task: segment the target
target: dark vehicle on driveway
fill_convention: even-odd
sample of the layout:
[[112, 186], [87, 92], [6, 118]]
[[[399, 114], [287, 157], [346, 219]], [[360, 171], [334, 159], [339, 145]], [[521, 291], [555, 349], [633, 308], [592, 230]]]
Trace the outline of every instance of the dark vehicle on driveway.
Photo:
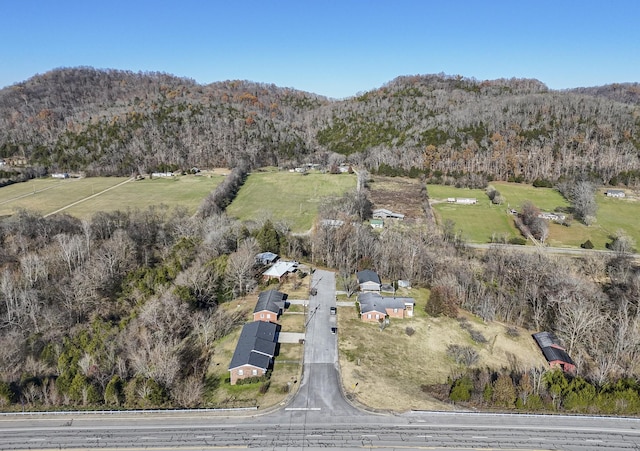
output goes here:
[[336, 315], [337, 311], [337, 308], [332, 306], [331, 308], [330, 306], [330, 314], [332, 315]]

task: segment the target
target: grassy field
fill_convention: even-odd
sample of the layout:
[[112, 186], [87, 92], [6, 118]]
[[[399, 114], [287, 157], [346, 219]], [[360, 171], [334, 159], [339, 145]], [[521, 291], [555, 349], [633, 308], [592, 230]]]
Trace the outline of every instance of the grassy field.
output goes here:
[[126, 182], [129, 178], [103, 177], [59, 180], [47, 178], [33, 180], [0, 188], [0, 215], [12, 214], [17, 208], [25, 208], [46, 215], [68, 206], [63, 211], [74, 216], [85, 218], [92, 216], [96, 211], [109, 211], [133, 209], [144, 209], [151, 205], [182, 206], [193, 214], [204, 198], [223, 180], [222, 176], [188, 176], [148, 179]]
[[245, 183], [240, 190], [236, 198], [227, 209], [228, 214], [241, 220], [254, 220], [262, 218], [268, 218], [286, 221], [294, 232], [303, 232], [310, 229], [317, 214], [317, 208], [321, 201], [328, 197], [340, 196], [356, 187], [356, 175], [343, 174], [337, 175], [317, 173], [304, 174], [274, 171], [272, 172], [257, 172], [250, 174]]
[[[416, 297], [415, 317], [410, 319], [392, 319], [390, 325], [381, 332], [377, 324], [364, 323], [358, 318], [355, 307], [338, 307], [340, 363], [343, 384], [347, 393], [363, 404], [373, 408], [396, 411], [405, 411], [409, 409], [425, 409], [448, 410], [450, 405], [437, 401], [422, 391], [421, 385], [445, 383], [448, 377], [460, 374], [465, 368], [455, 363], [447, 354], [447, 345], [454, 344], [473, 347], [479, 355], [479, 361], [473, 366], [481, 368], [486, 366], [497, 369], [514, 367], [523, 368], [546, 365], [544, 358], [530, 335], [530, 331], [520, 330], [519, 336], [513, 337], [506, 333], [507, 329], [503, 324], [495, 322], [487, 323], [468, 313], [460, 312], [460, 316], [465, 317], [473, 329], [483, 334], [488, 343], [480, 344], [473, 342], [468, 331], [464, 330], [456, 319], [428, 316], [424, 311], [426, 291], [413, 289], [404, 294]], [[406, 333], [407, 326], [415, 330], [411, 336]]]
[[[455, 232], [461, 231], [463, 240], [476, 243], [489, 243], [493, 234], [504, 235], [511, 237], [519, 236], [519, 233], [513, 224], [512, 216], [508, 214], [505, 206], [492, 205], [484, 190], [476, 189], [461, 189], [450, 186], [436, 185], [427, 185], [428, 194], [439, 224], [443, 224], [448, 219], [455, 223]], [[467, 205], [451, 204], [446, 202], [448, 197], [459, 198], [476, 198], [478, 203], [474, 205]]]
[[[505, 204], [500, 206], [492, 205], [483, 190], [461, 189], [450, 186], [428, 185], [428, 190], [433, 209], [440, 224], [449, 219], [455, 222], [455, 231], [461, 231], [464, 239], [474, 243], [489, 243], [492, 234], [514, 237], [521, 235], [514, 225], [512, 216], [507, 212], [508, 207], [519, 210], [525, 201], [529, 200], [542, 210], [550, 212], [558, 208], [565, 208], [570, 205], [556, 190], [547, 188], [535, 188], [530, 185], [501, 182], [491, 183], [505, 198]], [[620, 230], [624, 231], [635, 240], [636, 244], [640, 244], [640, 229], [637, 225], [637, 219], [640, 215], [640, 202], [632, 198], [619, 199], [607, 198], [601, 192], [596, 195], [598, 205], [597, 222], [588, 227], [574, 220], [569, 227], [549, 222], [549, 236], [546, 243], [551, 246], [562, 247], [578, 247], [587, 240], [591, 240], [596, 249], [605, 249], [606, 244], [611, 241], [610, 236]], [[477, 205], [464, 205], [450, 204], [445, 201], [450, 197], [474, 197], [479, 200]]]

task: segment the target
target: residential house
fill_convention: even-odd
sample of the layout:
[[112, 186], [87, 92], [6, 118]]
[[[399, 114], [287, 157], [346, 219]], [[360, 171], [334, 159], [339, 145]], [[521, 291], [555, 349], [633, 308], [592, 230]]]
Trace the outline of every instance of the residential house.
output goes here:
[[297, 269], [299, 263], [295, 261], [278, 261], [263, 273], [263, 279], [269, 279], [274, 278], [280, 281], [290, 273], [294, 273]]
[[379, 277], [377, 273], [371, 270], [366, 269], [356, 273], [356, 277], [359, 285], [360, 291], [365, 292], [379, 292], [381, 287], [381, 282]]
[[384, 223], [382, 219], [371, 219], [370, 222], [370, 226], [373, 228], [380, 229], [384, 227]]
[[385, 219], [389, 218], [394, 219], [400, 219], [400, 220], [404, 219], [404, 214], [393, 212], [387, 209], [377, 209], [372, 212], [372, 217], [374, 218], [381, 219]]
[[466, 205], [477, 204], [477, 199], [475, 198], [456, 198], [455, 201], [456, 204], [462, 204]]
[[532, 335], [535, 340], [542, 351], [545, 358], [551, 367], [560, 367], [564, 372], [575, 373], [576, 369], [575, 364], [564, 348], [560, 344], [556, 336], [550, 332], [540, 332]]
[[538, 216], [539, 218], [553, 221], [557, 222], [561, 222], [565, 220], [566, 216], [564, 214], [545, 212], [541, 212]]
[[240, 335], [235, 351], [229, 366], [230, 376], [230, 382], [233, 386], [238, 380], [247, 378], [264, 376], [273, 363], [273, 358], [277, 353], [277, 344], [280, 325], [268, 322], [258, 321], [245, 324]]
[[69, 178], [69, 174], [65, 172], [66, 173], [55, 173], [51, 174], [52, 178], [65, 179]]
[[412, 317], [415, 303], [414, 298], [404, 297], [389, 297], [383, 296], [378, 293], [370, 292], [367, 292], [358, 294], [358, 301], [360, 305], [360, 313], [362, 321], [375, 322], [388, 318], [398, 318], [402, 319], [408, 317]]
[[267, 290], [259, 294], [258, 300], [254, 309], [253, 316], [254, 321], [258, 321], [277, 322], [278, 319], [285, 307], [287, 295], [276, 290]]
[[346, 223], [342, 220], [336, 219], [323, 219], [321, 220], [320, 221], [320, 225], [327, 228], [338, 228], [344, 225]]
[[608, 197], [620, 198], [624, 198], [626, 194], [625, 193], [623, 190], [618, 190], [613, 189], [605, 191], [605, 195]]
[[257, 254], [255, 257], [256, 263], [263, 265], [267, 265], [272, 264], [277, 260], [279, 256], [277, 256], [279, 255], [272, 252], [264, 252]]

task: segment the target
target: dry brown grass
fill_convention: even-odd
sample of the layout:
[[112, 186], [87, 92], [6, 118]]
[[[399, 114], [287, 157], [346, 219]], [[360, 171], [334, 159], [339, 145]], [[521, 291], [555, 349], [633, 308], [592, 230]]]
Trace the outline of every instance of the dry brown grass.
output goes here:
[[[381, 331], [377, 324], [361, 323], [354, 308], [341, 308], [339, 312], [340, 348], [340, 363], [343, 383], [346, 391], [354, 396], [357, 401], [372, 408], [396, 411], [404, 411], [412, 409], [451, 409], [448, 404], [440, 402], [421, 391], [421, 385], [445, 383], [449, 376], [455, 376], [466, 370], [447, 356], [447, 347], [451, 344], [472, 346], [481, 357], [475, 367], [508, 368], [514, 367], [525, 368], [547, 364], [531, 337], [529, 331], [520, 330], [520, 336], [515, 338], [508, 336], [506, 326], [496, 322], [486, 323], [464, 312], [474, 330], [481, 332], [487, 340], [487, 344], [476, 344], [467, 331], [461, 328], [457, 320], [443, 317], [436, 318], [425, 316], [402, 320], [392, 319], [390, 325]], [[406, 327], [412, 327], [416, 332], [409, 337], [406, 333]]]
[[[274, 366], [266, 393], [260, 393], [261, 383], [231, 386], [228, 381], [229, 374], [228, 367], [236, 347], [242, 327], [238, 327], [235, 331], [216, 342], [213, 354], [207, 374], [219, 380], [219, 387], [207, 397], [208, 405], [218, 407], [249, 407], [258, 406], [261, 410], [283, 403], [289, 395], [288, 390], [294, 391], [299, 383], [301, 375], [304, 344], [280, 344], [278, 354], [275, 358]], [[258, 298], [259, 291], [221, 305], [228, 311], [243, 311], [247, 322], [252, 321], [253, 317], [252, 313]], [[279, 322], [284, 332], [304, 332], [304, 315], [285, 312], [280, 318]], [[290, 281], [279, 286], [269, 286], [289, 294], [305, 294], [308, 290], [308, 283], [305, 289], [304, 284], [295, 291]]]

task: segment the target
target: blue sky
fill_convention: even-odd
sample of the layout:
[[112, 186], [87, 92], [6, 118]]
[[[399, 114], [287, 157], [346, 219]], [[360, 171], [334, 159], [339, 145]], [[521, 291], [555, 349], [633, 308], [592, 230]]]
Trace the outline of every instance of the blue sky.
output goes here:
[[59, 67], [85, 66], [141, 71], [159, 71], [194, 79], [201, 84], [238, 78], [313, 92], [335, 98], [343, 98], [378, 87], [400, 75], [444, 73], [480, 79], [511, 78], [536, 78], [554, 89], [640, 81], [640, 0], [591, 1], [533, 1], [359, 0], [264, 0], [260, 1], [174, 0], [0, 0], [0, 88]]

